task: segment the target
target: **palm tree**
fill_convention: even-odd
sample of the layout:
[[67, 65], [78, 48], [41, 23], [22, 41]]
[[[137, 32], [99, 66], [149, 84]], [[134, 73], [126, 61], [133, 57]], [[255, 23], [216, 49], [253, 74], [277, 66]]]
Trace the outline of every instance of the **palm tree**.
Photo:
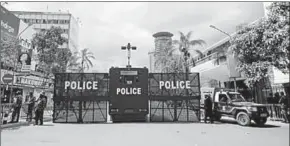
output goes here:
[[192, 31], [191, 31], [187, 33], [187, 35], [181, 32], [179, 32], [180, 36], [180, 38], [179, 40], [175, 40], [174, 39], [173, 44], [178, 45], [178, 48], [179, 50], [182, 54], [184, 59], [184, 63], [186, 76], [188, 76], [189, 71], [189, 67], [188, 63], [190, 57], [191, 58], [190, 50], [196, 51], [195, 52], [198, 56], [202, 56], [203, 54], [200, 50], [196, 49], [194, 49], [190, 48], [198, 45], [202, 46], [202, 45], [206, 44], [205, 41], [200, 39], [196, 40], [190, 40], [192, 33]]
[[161, 67], [160, 68], [162, 73], [163, 72], [168, 73], [170, 71], [173, 57], [174, 56], [173, 53], [175, 51], [171, 44], [169, 43], [168, 43], [165, 48], [158, 50], [157, 49], [154, 53], [154, 56], [156, 59], [154, 63], [154, 66], [157, 68]]
[[79, 61], [80, 57], [79, 56], [79, 52], [74, 52], [73, 54], [69, 59], [67, 65], [67, 69], [73, 72], [81, 72], [82, 70], [81, 65]]
[[[93, 66], [93, 64], [91, 60], [91, 59], [95, 59], [95, 58], [92, 52], [90, 52], [88, 48], [86, 48], [80, 51], [80, 56], [76, 58], [80, 59], [80, 65], [81, 69], [80, 67], [82, 73], [84, 73], [85, 69], [88, 69]], [[83, 102], [83, 107], [86, 108], [86, 102], [79, 101], [79, 122], [83, 122], [82, 115], [82, 104]]]
[[80, 55], [81, 63], [80, 61], [81, 65], [81, 72], [83, 72], [86, 70], [84, 69], [88, 69], [93, 66], [93, 64], [91, 60], [91, 59], [95, 59], [95, 58], [92, 52], [90, 52], [88, 48], [84, 48], [86, 49], [81, 50]]

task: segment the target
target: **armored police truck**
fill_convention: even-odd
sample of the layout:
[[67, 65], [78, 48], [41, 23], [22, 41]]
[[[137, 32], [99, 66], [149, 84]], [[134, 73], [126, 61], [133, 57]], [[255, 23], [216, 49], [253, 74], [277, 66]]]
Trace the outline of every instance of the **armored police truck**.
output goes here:
[[132, 121], [145, 121], [147, 115], [149, 111], [148, 106], [149, 97], [148, 96], [148, 68], [116, 68], [112, 67], [109, 72], [110, 76], [109, 93], [110, 100], [109, 107], [109, 113], [111, 117], [113, 122]]

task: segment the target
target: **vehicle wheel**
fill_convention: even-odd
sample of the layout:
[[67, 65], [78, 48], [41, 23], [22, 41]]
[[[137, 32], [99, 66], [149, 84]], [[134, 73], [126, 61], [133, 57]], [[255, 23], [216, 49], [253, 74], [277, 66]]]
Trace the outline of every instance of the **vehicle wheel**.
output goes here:
[[206, 110], [202, 109], [200, 111], [200, 119], [201, 121], [204, 120], [205, 116], [205, 111]]
[[258, 118], [260, 119], [255, 119], [254, 121], [257, 125], [262, 126], [267, 122], [267, 118]]
[[239, 112], [236, 117], [236, 119], [239, 125], [245, 126], [249, 126], [251, 122], [251, 120], [248, 115], [247, 113], [243, 112]]

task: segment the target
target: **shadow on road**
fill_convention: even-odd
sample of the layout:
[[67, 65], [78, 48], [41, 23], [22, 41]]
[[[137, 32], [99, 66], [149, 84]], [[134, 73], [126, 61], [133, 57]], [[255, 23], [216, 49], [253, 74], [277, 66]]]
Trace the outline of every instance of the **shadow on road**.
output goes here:
[[[261, 126], [258, 125], [253, 122], [252, 121], [249, 127], [258, 128], [274, 128], [281, 127], [281, 126], [269, 124], [266, 123], [265, 125]], [[232, 124], [240, 126], [235, 120], [229, 119], [223, 119], [218, 122], [215, 122], [215, 124]]]
[[41, 125], [34, 125], [37, 126], [45, 126], [43, 127], [49, 126], [47, 127], [51, 126], [55, 126], [52, 124], [45, 124]]

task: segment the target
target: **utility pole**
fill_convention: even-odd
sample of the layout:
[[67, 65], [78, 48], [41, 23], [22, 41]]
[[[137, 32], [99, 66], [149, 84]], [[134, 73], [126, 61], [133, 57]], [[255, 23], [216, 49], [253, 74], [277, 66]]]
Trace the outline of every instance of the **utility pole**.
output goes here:
[[121, 50], [127, 50], [128, 52], [127, 56], [128, 58], [128, 63], [127, 68], [131, 68], [130, 62], [131, 56], [131, 50], [135, 50], [138, 48], [135, 46], [131, 46], [130, 42], [129, 44], [128, 42], [127, 46], [123, 46], [122, 45]]

